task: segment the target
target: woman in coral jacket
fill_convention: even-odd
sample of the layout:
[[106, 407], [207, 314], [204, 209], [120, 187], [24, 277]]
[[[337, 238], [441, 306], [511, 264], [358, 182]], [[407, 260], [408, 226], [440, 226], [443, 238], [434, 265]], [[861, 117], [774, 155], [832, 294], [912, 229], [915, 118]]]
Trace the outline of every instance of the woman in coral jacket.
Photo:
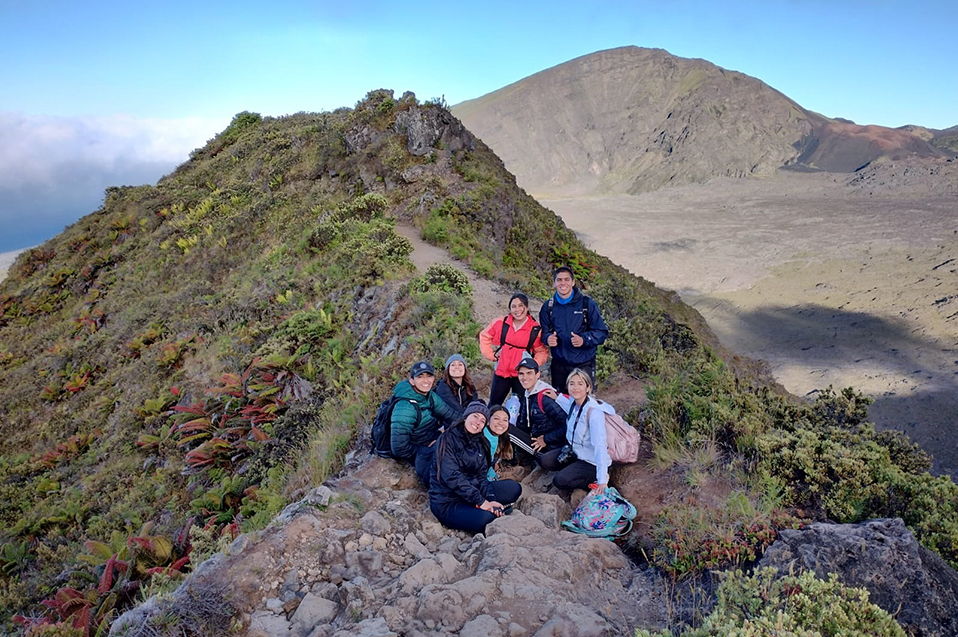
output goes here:
[[509, 304], [510, 314], [493, 320], [479, 335], [480, 351], [486, 359], [495, 362], [495, 369], [490, 391], [489, 405], [503, 404], [510, 391], [519, 396], [523, 396], [523, 390], [517, 378], [517, 368], [519, 363], [527, 353], [541, 366], [548, 360], [549, 350], [541, 338], [541, 329], [537, 321], [530, 315], [528, 297], [524, 294], [517, 292], [510, 299]]

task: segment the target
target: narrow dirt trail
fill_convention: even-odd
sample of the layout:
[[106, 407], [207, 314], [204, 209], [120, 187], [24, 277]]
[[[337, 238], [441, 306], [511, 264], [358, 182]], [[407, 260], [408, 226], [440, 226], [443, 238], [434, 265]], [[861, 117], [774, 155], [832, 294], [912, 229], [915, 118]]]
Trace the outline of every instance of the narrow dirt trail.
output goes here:
[[[634, 465], [614, 467], [616, 482], [622, 492], [641, 512], [636, 524], [642, 534], [647, 534], [652, 517], [661, 510], [667, 500], [684, 491], [679, 483], [682, 477], [673, 471], [656, 468], [649, 463], [652, 455], [649, 442], [644, 440], [641, 460]], [[435, 263], [453, 263], [466, 274], [473, 289], [474, 314], [483, 327], [496, 318], [504, 315], [511, 290], [478, 275], [465, 264], [453, 258], [448, 250], [423, 242], [418, 228], [398, 222], [395, 230], [410, 241], [414, 249], [410, 259], [421, 273]], [[600, 397], [614, 406], [619, 413], [627, 414], [641, 408], [647, 401], [645, 382], [617, 372], [599, 388]], [[471, 373], [481, 395], [487, 394], [491, 380], [491, 365], [481, 365], [480, 369], [472, 369]], [[542, 300], [529, 298], [533, 314], [537, 313]], [[549, 479], [533, 487], [537, 491], [548, 490]], [[576, 503], [581, 496], [580, 492], [571, 499]], [[550, 374], [546, 371], [543, 378], [548, 379]]]
[[[507, 311], [508, 300], [513, 291], [499, 284], [481, 277], [464, 263], [455, 259], [447, 250], [430, 244], [422, 240], [419, 229], [397, 221], [396, 232], [410, 241], [414, 249], [410, 259], [422, 274], [431, 265], [439, 263], [452, 263], [466, 274], [473, 289], [474, 314], [483, 327], [496, 318], [504, 315]], [[537, 312], [542, 301], [530, 300], [533, 313]]]

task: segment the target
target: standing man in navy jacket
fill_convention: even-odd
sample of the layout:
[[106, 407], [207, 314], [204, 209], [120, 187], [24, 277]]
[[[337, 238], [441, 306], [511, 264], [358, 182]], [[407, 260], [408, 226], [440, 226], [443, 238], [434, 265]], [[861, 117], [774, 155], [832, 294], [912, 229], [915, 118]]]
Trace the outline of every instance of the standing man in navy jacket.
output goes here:
[[554, 271], [555, 295], [543, 304], [539, 316], [543, 339], [550, 348], [552, 353], [551, 372], [552, 385], [561, 393], [567, 393], [566, 380], [572, 370], [578, 367], [588, 372], [595, 384], [596, 348], [608, 338], [608, 329], [594, 300], [583, 294], [576, 288], [573, 271], [569, 267], [561, 266]]

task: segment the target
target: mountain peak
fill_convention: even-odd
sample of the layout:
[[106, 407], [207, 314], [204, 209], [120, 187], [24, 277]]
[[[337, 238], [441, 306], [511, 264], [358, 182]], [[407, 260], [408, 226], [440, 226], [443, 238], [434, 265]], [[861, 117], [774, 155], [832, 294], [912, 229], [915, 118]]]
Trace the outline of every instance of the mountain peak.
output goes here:
[[545, 70], [479, 98], [454, 106], [453, 111], [465, 125], [493, 148], [528, 191], [556, 195], [636, 193], [670, 185], [699, 182], [720, 176], [768, 175], [782, 167], [799, 166], [808, 169], [850, 172], [882, 155], [940, 156], [942, 152], [914, 133], [879, 127], [860, 127], [847, 120], [832, 120], [807, 110], [758, 79], [697, 59], [680, 58], [662, 50], [628, 46], [591, 53]]

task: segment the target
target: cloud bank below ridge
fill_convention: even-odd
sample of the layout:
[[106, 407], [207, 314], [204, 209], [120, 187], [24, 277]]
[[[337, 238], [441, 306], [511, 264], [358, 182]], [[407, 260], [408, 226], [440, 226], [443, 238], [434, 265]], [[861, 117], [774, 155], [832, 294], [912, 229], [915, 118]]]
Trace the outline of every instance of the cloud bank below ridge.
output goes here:
[[66, 226], [102, 205], [104, 189], [110, 186], [152, 184], [188, 158], [189, 152], [203, 144], [229, 123], [229, 118], [144, 119], [121, 115], [109, 117], [61, 117], [37, 116], [14, 112], [0, 112], [0, 252], [36, 245], [57, 234]]

